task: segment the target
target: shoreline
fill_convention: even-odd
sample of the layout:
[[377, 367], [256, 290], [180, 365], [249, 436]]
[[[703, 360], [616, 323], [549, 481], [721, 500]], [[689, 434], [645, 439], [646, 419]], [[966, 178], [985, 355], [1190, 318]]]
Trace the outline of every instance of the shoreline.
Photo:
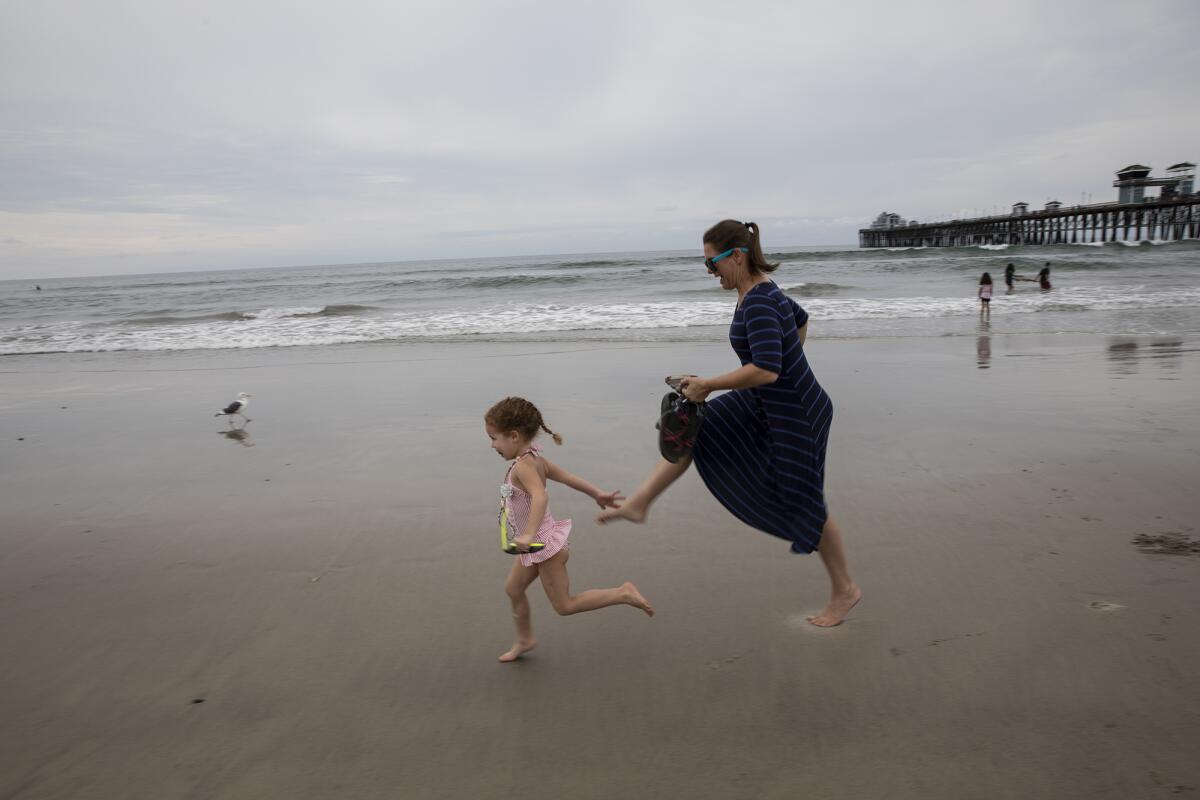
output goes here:
[[[0, 373], [21, 374], [26, 370], [3, 368], [10, 363], [22, 367], [21, 361], [118, 358], [133, 359], [233, 359], [257, 357], [260, 362], [239, 368], [269, 367], [277, 365], [264, 360], [271, 356], [303, 355], [311, 357], [303, 363], [292, 359], [284, 363], [338, 364], [395, 362], [414, 359], [394, 357], [350, 360], [337, 356], [359, 350], [381, 355], [386, 351], [449, 348], [545, 347], [556, 353], [566, 347], [575, 350], [602, 349], [667, 349], [677, 347], [701, 347], [727, 344], [727, 324], [681, 328], [648, 329], [668, 333], [672, 331], [705, 331], [708, 335], [702, 338], [625, 339], [617, 338], [590, 338], [595, 330], [538, 332], [507, 339], [456, 337], [287, 345], [270, 345], [259, 347], [202, 348], [172, 350], [127, 350], [57, 351], [0, 354]], [[1200, 330], [1172, 332], [1125, 332], [994, 330], [981, 331], [977, 323], [956, 332], [929, 333], [921, 331], [888, 335], [809, 335], [811, 342], [878, 344], [968, 339], [985, 335], [991, 338], [1010, 340], [1023, 339], [1039, 349], [1085, 348], [1097, 340], [1131, 339], [1136, 340], [1176, 340], [1189, 348], [1200, 342]], [[219, 362], [205, 368], [214, 370], [235, 368]], [[977, 305], [977, 300], [968, 297], [965, 302]], [[1002, 321], [1002, 315], [998, 313], [993, 321]], [[574, 338], [565, 334], [581, 334]]]

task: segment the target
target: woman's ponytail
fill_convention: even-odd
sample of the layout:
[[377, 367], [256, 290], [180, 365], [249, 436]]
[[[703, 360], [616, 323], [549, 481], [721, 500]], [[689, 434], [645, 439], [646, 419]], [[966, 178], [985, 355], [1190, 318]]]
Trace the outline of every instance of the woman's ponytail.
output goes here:
[[774, 272], [780, 264], [767, 262], [761, 247], [759, 226], [754, 222], [744, 222], [728, 219], [720, 222], [713, 226], [704, 234], [703, 242], [711, 244], [719, 251], [743, 247], [748, 250], [748, 271], [752, 274], [764, 274]]

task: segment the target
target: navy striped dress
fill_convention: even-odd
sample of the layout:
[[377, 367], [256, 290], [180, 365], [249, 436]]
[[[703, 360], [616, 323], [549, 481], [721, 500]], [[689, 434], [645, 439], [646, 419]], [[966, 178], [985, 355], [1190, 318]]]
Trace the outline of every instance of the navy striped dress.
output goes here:
[[832, 403], [809, 368], [798, 332], [808, 319], [807, 313], [771, 281], [752, 286], [735, 312], [728, 337], [743, 366], [750, 363], [780, 375], [774, 383], [754, 388], [731, 391], [711, 399], [693, 453], [695, 465], [709, 490], [736, 517], [752, 527], [790, 541], [793, 553], [809, 553], [818, 548], [827, 513], [823, 489], [826, 447], [833, 410]]

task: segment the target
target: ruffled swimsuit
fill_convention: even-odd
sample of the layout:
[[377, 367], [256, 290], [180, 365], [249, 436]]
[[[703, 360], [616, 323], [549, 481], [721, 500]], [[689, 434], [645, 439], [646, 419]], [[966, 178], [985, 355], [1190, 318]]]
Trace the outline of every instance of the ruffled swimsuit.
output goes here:
[[[526, 530], [531, 508], [531, 495], [509, 481], [517, 462], [528, 455], [539, 457], [540, 447], [534, 446], [517, 457], [509, 467], [500, 488], [502, 503], [502, 515], [506, 516], [506, 523], [509, 541], [523, 534]], [[551, 513], [548, 504], [540, 525], [534, 536], [534, 541], [543, 543], [545, 547], [534, 552], [516, 555], [525, 567], [546, 561], [567, 547], [567, 542], [572, 526], [571, 519], [556, 520]]]

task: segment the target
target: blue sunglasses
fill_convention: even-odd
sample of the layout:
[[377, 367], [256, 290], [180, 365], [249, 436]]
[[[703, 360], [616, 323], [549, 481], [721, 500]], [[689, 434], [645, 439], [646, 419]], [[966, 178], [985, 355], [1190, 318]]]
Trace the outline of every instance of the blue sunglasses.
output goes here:
[[745, 253], [749, 253], [748, 248], [744, 247], [736, 247], [725, 251], [711, 258], [706, 258], [704, 263], [709, 273], [716, 273], [716, 263], [731, 255], [734, 251], [739, 251]]

